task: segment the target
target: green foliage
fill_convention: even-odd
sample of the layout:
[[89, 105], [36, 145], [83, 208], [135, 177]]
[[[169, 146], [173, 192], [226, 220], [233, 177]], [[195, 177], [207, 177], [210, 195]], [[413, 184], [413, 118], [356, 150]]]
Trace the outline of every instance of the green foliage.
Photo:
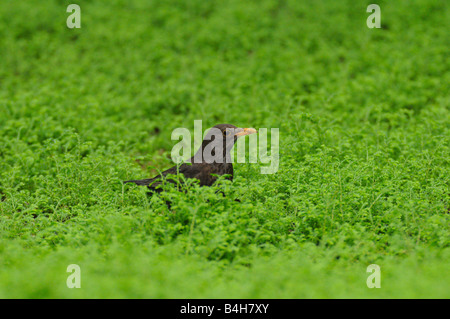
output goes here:
[[[65, 298], [89, 297], [148, 298], [318, 298], [429, 297], [449, 298], [449, 164], [449, 112], [448, 7], [447, 1], [380, 1], [382, 29], [367, 29], [367, 1], [161, 1], [80, 1], [82, 29], [69, 29], [65, 26], [67, 1], [9, 1], [0, 7], [0, 297]], [[261, 164], [234, 164], [235, 182], [222, 179], [211, 189], [190, 182], [181, 192], [168, 183], [163, 194], [149, 198], [144, 188], [121, 184], [123, 180], [151, 177], [170, 165], [171, 131], [178, 127], [192, 128], [194, 119], [203, 119], [204, 129], [222, 122], [247, 127], [280, 127], [280, 170], [274, 175], [262, 175]], [[82, 267], [82, 289], [66, 288], [67, 266], [74, 263]], [[382, 268], [382, 289], [368, 289], [366, 267], [374, 262]]]

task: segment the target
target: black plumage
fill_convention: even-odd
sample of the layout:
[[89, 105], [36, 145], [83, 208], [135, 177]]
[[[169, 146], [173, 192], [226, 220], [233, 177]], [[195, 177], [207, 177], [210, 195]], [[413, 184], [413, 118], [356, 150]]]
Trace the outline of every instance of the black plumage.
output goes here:
[[[186, 178], [193, 178], [199, 180], [200, 186], [211, 186], [217, 179], [216, 175], [228, 175], [228, 180], [233, 180], [233, 166], [231, 162], [230, 151], [237, 139], [241, 136], [256, 133], [256, 130], [251, 128], [239, 128], [230, 124], [220, 124], [213, 127], [214, 130], [210, 130], [204, 139], [201, 146], [194, 156], [189, 159], [186, 163], [181, 164], [178, 168], [175, 166], [163, 172], [159, 175], [149, 179], [123, 181], [126, 183], [135, 183], [135, 184], [148, 187], [152, 193], [161, 191], [160, 186], [162, 182], [162, 178], [170, 174], [176, 175], [181, 174]], [[215, 138], [222, 138], [222, 143], [216, 143]], [[167, 181], [173, 182], [171, 179]]]

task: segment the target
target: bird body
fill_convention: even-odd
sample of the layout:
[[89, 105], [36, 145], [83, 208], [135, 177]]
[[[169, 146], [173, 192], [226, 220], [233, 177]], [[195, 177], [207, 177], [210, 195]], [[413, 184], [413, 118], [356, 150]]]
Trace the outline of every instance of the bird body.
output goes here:
[[[199, 180], [201, 186], [211, 186], [217, 180], [217, 176], [228, 175], [226, 179], [233, 180], [233, 167], [231, 160], [230, 151], [238, 137], [251, 134], [256, 133], [256, 130], [249, 128], [242, 129], [230, 124], [220, 124], [213, 127], [204, 138], [201, 146], [194, 156], [190, 158], [187, 162], [164, 171], [159, 175], [149, 179], [123, 181], [126, 183], [135, 183], [136, 185], [147, 186], [152, 193], [159, 193], [161, 190], [162, 179], [168, 175], [177, 175], [181, 174], [186, 178], [191, 178]], [[220, 137], [222, 140], [216, 140]]]
[[153, 192], [159, 192], [162, 190], [158, 187], [162, 184], [162, 177], [166, 177], [168, 175], [175, 175], [182, 174], [186, 178], [194, 178], [200, 181], [200, 186], [211, 186], [215, 182], [217, 177], [213, 175], [223, 175], [230, 174], [229, 180], [233, 180], [233, 168], [231, 163], [219, 163], [216, 165], [209, 163], [198, 163], [190, 164], [184, 163], [177, 168], [177, 165], [163, 172], [159, 175], [150, 179], [134, 180], [125, 181], [124, 183], [134, 183], [141, 186], [146, 186]]

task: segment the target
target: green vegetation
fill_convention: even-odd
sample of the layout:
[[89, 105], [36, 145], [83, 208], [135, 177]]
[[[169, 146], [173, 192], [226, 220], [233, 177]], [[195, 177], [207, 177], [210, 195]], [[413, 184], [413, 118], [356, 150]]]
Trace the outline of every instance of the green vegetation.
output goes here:
[[[77, 1], [81, 8], [81, 29], [66, 28], [68, 2], [44, 0], [22, 1], [3, 0], [0, 13], [0, 298], [209, 298], [371, 298], [450, 297], [449, 202], [449, 70], [448, 1], [380, 1], [382, 29], [369, 29], [366, 25], [368, 1], [206, 1], [202, 0], [176, 1]], [[182, 127], [192, 128], [195, 119], [203, 120], [204, 128], [223, 122], [245, 127], [280, 128], [280, 169], [275, 175], [260, 175], [261, 164], [235, 164], [235, 182], [222, 182], [214, 188], [191, 187], [187, 193], [169, 192], [148, 199], [145, 188], [121, 184], [122, 180], [152, 177], [157, 171], [174, 165], [170, 159], [172, 129]], [[381, 268], [381, 289], [368, 289], [366, 266], [377, 263]], [[81, 266], [81, 289], [69, 289], [66, 285], [68, 264]], [[173, 202], [170, 211], [164, 203], [169, 196]], [[215, 192], [223, 189], [226, 198]]]

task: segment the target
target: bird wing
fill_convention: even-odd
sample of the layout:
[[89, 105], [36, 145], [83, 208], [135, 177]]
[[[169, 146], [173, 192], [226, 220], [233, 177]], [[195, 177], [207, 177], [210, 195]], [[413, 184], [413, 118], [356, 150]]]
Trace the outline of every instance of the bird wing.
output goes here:
[[[162, 182], [161, 178], [166, 176], [170, 174], [175, 175], [179, 173], [184, 175], [186, 179], [187, 178], [198, 178], [200, 174], [201, 176], [201, 172], [200, 168], [195, 165], [182, 164], [177, 171], [177, 167], [175, 166], [163, 172], [159, 175], [149, 179], [133, 180], [124, 181], [124, 183], [134, 183], [141, 186], [147, 186], [150, 190], [158, 192], [158, 186], [160, 186]], [[175, 183], [175, 181], [168, 179], [169, 182]]]
[[[151, 191], [155, 192], [159, 192], [162, 190], [157, 186], [160, 186], [162, 182], [161, 177], [164, 177], [170, 174], [174, 175], [181, 174], [186, 178], [193, 178], [199, 180], [201, 186], [211, 186], [217, 178], [212, 174], [220, 175], [227, 174], [231, 174], [231, 181], [233, 173], [232, 166], [231, 164], [222, 164], [222, 165], [203, 163], [196, 163], [192, 164], [183, 164], [177, 168], [177, 165], [161, 173], [161, 175], [148, 179], [123, 181], [126, 183], [134, 183], [141, 186], [147, 186]], [[167, 179], [168, 182], [177, 183], [171, 179]]]

